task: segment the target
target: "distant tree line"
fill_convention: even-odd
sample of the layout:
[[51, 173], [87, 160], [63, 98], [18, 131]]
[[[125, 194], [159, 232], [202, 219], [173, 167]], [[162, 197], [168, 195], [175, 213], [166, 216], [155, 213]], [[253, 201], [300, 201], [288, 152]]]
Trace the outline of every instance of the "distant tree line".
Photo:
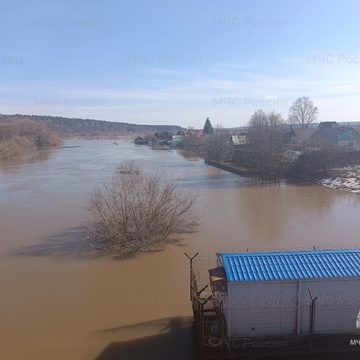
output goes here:
[[60, 135], [81, 135], [91, 135], [112, 134], [125, 135], [133, 133], [151, 133], [168, 131], [169, 132], [175, 132], [183, 130], [180, 126], [170, 125], [142, 125], [119, 122], [114, 122], [99, 120], [72, 118], [48, 116], [26, 115], [0, 115], [0, 121], [19, 120], [30, 120], [47, 125], [51, 129], [55, 131]]

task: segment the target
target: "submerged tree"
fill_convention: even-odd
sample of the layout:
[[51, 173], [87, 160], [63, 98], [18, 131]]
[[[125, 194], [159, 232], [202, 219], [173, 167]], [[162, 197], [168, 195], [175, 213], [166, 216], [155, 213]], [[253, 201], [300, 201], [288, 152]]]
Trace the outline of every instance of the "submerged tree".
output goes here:
[[230, 143], [230, 135], [228, 131], [220, 126], [217, 126], [212, 135], [205, 138], [205, 158], [208, 159], [218, 162], [228, 161], [232, 160], [233, 148]]
[[249, 132], [248, 136], [249, 150], [249, 166], [250, 170], [254, 176], [264, 180], [279, 180], [281, 176], [282, 156], [282, 126], [283, 122], [280, 115], [273, 112], [268, 114], [267, 114], [262, 110], [257, 110], [252, 116], [249, 123]]
[[288, 119], [290, 123], [297, 124], [301, 126], [301, 128], [308, 128], [310, 124], [311, 124], [317, 119], [318, 113], [318, 108], [314, 106], [313, 101], [308, 97], [299, 97], [292, 105], [289, 110], [289, 117]]
[[121, 168], [121, 173], [114, 176], [110, 184], [104, 184], [92, 194], [89, 207], [90, 218], [87, 226], [89, 243], [94, 248], [113, 252], [122, 257], [141, 251], [149, 251], [161, 248], [171, 237], [174, 241], [179, 234], [196, 231], [198, 220], [194, 207], [194, 198], [183, 190], [179, 189], [175, 183], [158, 174], [145, 174], [140, 168], [134, 169], [134, 164], [130, 162], [128, 172], [126, 163]]

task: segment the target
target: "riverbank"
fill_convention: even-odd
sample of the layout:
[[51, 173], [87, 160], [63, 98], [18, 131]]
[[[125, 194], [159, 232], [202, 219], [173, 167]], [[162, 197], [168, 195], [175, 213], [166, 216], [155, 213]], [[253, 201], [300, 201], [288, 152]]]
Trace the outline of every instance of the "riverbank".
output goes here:
[[40, 150], [48, 149], [58, 147], [61, 145], [61, 140], [59, 139], [52, 143], [47, 145], [37, 146], [31, 139], [24, 137], [16, 136], [8, 140], [0, 141], [0, 162], [4, 162], [9, 161], [13, 159], [29, 158], [33, 158], [37, 156]]
[[40, 150], [52, 147], [59, 146], [61, 143], [61, 139], [55, 132], [51, 130], [44, 124], [40, 124], [28, 119], [16, 119], [8, 120], [1, 118], [0, 127], [0, 162], [7, 161], [16, 158], [30, 158], [35, 156]]
[[242, 167], [234, 165], [235, 164], [229, 163], [220, 163], [209, 159], [205, 159], [205, 164], [210, 165], [229, 172], [245, 177], [246, 177], [250, 176], [248, 170]]
[[[326, 187], [333, 189], [351, 192], [356, 194], [359, 193], [360, 195], [360, 165], [351, 166], [340, 168], [336, 168], [329, 170], [329, 176], [325, 178], [313, 180], [313, 181], [296, 180], [292, 179], [291, 183], [298, 184], [319, 184]], [[249, 171], [247, 169], [234, 165], [230, 163], [218, 163], [211, 160], [205, 159], [205, 163], [220, 169], [245, 177], [250, 177]]]
[[355, 193], [360, 193], [360, 165], [351, 166], [347, 167], [333, 169], [329, 171], [330, 177], [319, 180], [318, 181], [319, 184], [329, 188], [341, 190], [350, 192]]

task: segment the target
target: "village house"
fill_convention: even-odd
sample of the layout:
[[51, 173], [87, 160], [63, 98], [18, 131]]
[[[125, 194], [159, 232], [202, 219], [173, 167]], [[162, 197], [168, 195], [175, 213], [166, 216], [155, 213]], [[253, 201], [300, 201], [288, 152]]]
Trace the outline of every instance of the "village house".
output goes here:
[[172, 138], [172, 142], [174, 146], [176, 146], [180, 144], [183, 139], [183, 136], [181, 135], [173, 135]]
[[333, 144], [336, 144], [343, 148], [356, 150], [360, 148], [360, 136], [358, 132], [353, 128], [349, 126], [340, 126], [335, 122], [321, 122], [317, 130], [311, 137], [311, 139], [316, 140], [324, 140], [329, 142]]
[[185, 132], [185, 136], [190, 137], [201, 138], [205, 135], [203, 135], [203, 130], [195, 129], [187, 129]]
[[290, 143], [293, 144], [302, 145], [308, 142], [325, 141], [334, 144], [338, 145], [343, 148], [352, 149], [356, 150], [360, 149], [360, 132], [353, 127], [347, 126], [340, 126], [335, 120], [330, 122], [321, 122], [317, 128], [302, 128], [292, 127], [290, 132], [291, 136], [291, 140]]
[[231, 135], [230, 144], [231, 144], [236, 147], [239, 147], [246, 146], [249, 144], [248, 137], [248, 132], [246, 132], [244, 131], [243, 133], [235, 135]]
[[301, 145], [309, 141], [312, 136], [317, 130], [317, 128], [292, 128], [290, 132], [291, 139], [290, 142], [292, 144], [299, 144]]
[[234, 130], [230, 130], [229, 132], [231, 137], [230, 140], [230, 144], [236, 147], [240, 147], [247, 146], [249, 143], [248, 134], [249, 136], [249, 128], [247, 127], [245, 128], [241, 128]]

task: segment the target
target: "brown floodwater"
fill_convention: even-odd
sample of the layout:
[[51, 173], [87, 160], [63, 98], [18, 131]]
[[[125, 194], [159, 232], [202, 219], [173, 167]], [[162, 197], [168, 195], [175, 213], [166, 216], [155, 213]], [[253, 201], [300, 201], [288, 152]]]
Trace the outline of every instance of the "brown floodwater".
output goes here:
[[[206, 165], [200, 160], [185, 159], [175, 151], [156, 151], [124, 141], [116, 145], [110, 140], [67, 140], [63, 149], [44, 156], [42, 160], [23, 164], [14, 163], [0, 169], [0, 359], [182, 359], [191, 358], [191, 312], [188, 289], [188, 264], [183, 252], [202, 253], [197, 263], [205, 270], [214, 262], [216, 251], [288, 249], [355, 247], [359, 245], [360, 196], [317, 186], [267, 185], [254, 184], [248, 180]], [[128, 159], [136, 160], [149, 171], [161, 171], [177, 180], [180, 185], [197, 195], [197, 202], [201, 223], [198, 233], [186, 235], [180, 245], [168, 245], [164, 251], [141, 255], [121, 262], [110, 257], [99, 257], [84, 246], [84, 235], [80, 227], [86, 219], [86, 208], [89, 195], [96, 186], [111, 177], [120, 162]]]

